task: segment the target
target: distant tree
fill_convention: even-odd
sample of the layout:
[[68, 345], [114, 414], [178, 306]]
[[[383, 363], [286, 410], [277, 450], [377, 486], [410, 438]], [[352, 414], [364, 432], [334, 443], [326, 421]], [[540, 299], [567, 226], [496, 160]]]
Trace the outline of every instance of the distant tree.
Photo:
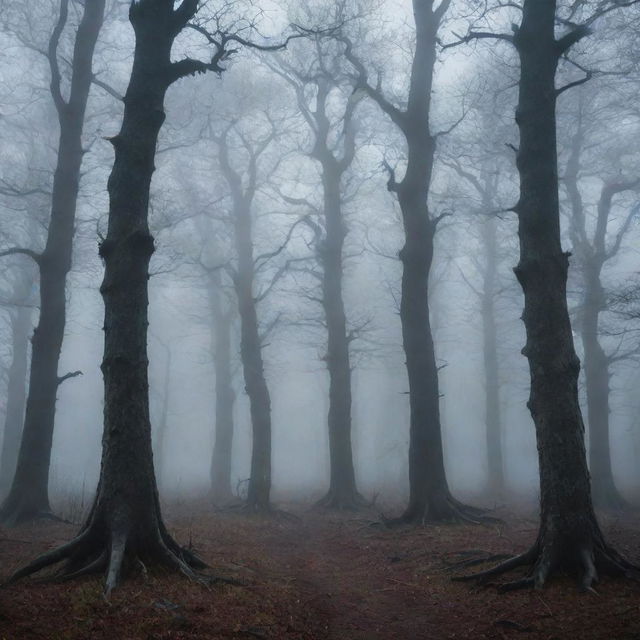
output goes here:
[[316, 208], [305, 197], [283, 196], [291, 204], [311, 207], [310, 214], [306, 219], [313, 232], [313, 244], [321, 274], [321, 302], [327, 335], [327, 350], [325, 358], [330, 381], [328, 419], [330, 465], [330, 486], [327, 494], [319, 501], [318, 505], [340, 509], [352, 509], [366, 504], [356, 487], [351, 437], [352, 386], [351, 381], [350, 343], [354, 337], [349, 330], [343, 294], [344, 245], [348, 230], [344, 212], [344, 176], [351, 166], [356, 152], [356, 124], [354, 113], [362, 94], [355, 94], [333, 40], [317, 37], [314, 42], [314, 53], [308, 50], [269, 66], [293, 87], [298, 107], [307, 125], [311, 138], [310, 157], [320, 165], [322, 185], [322, 207]]
[[93, 78], [92, 59], [104, 16], [105, 0], [97, 0], [84, 5], [74, 44], [68, 99], [63, 96], [63, 80], [59, 65], [61, 36], [67, 24], [69, 0], [61, 0], [58, 19], [50, 37], [46, 53], [51, 73], [51, 95], [57, 112], [60, 130], [56, 169], [54, 176], [50, 218], [45, 248], [40, 254], [31, 248], [15, 247], [0, 252], [0, 256], [24, 253], [38, 264], [40, 279], [40, 318], [33, 336], [29, 387], [23, 431], [14, 479], [8, 495], [0, 508], [0, 522], [10, 525], [50, 514], [48, 486], [57, 389], [61, 383], [79, 372], [58, 376], [58, 364], [64, 334], [66, 305], [66, 279], [71, 266], [77, 200], [83, 155], [82, 136], [87, 102]]
[[240, 350], [246, 391], [249, 398], [253, 440], [252, 445], [251, 468], [247, 496], [247, 508], [265, 511], [270, 510], [271, 472], [271, 399], [265, 376], [257, 308], [257, 294], [255, 288], [256, 262], [253, 232], [254, 218], [253, 205], [258, 187], [258, 161], [274, 139], [275, 134], [273, 130], [254, 143], [241, 133], [237, 135], [246, 163], [240, 170], [232, 158], [233, 149], [229, 139], [234, 130], [235, 122], [231, 122], [216, 139], [219, 151], [220, 170], [228, 185], [231, 198], [231, 222], [234, 232], [236, 266], [231, 272], [237, 299], [240, 322]]
[[600, 3], [595, 15], [583, 16], [589, 8], [577, 2], [560, 21], [567, 32], [556, 38], [555, 26], [559, 19], [556, 0], [523, 0], [521, 21], [511, 35], [472, 30], [462, 41], [484, 38], [496, 38], [514, 44], [520, 60], [519, 100], [515, 115], [521, 137], [516, 161], [520, 177], [520, 197], [515, 209], [519, 221], [520, 259], [515, 272], [524, 292], [525, 304], [523, 317], [527, 338], [523, 353], [529, 361], [531, 380], [529, 407], [535, 424], [539, 457], [541, 510], [541, 521], [537, 540], [528, 551], [493, 568], [465, 578], [485, 579], [523, 565], [531, 566], [531, 571], [525, 578], [506, 584], [503, 588], [542, 587], [551, 573], [561, 568], [581, 571], [581, 588], [590, 590], [600, 571], [624, 575], [635, 568], [606, 543], [594, 514], [584, 442], [584, 427], [578, 399], [579, 361], [575, 352], [568, 310], [566, 288], [569, 257], [561, 248], [556, 135], [556, 100], [562, 92], [583, 81], [576, 81], [557, 88], [555, 84], [558, 64], [571, 47], [589, 34], [589, 25], [599, 15], [624, 3]]
[[413, 0], [413, 7], [416, 35], [406, 107], [401, 109], [386, 97], [379, 83], [375, 85], [370, 83], [366, 66], [358, 56], [350, 39], [344, 37], [346, 58], [352, 63], [356, 74], [356, 87], [372, 99], [397, 127], [405, 139], [407, 152], [406, 169], [402, 180], [397, 181], [394, 169], [389, 166], [388, 190], [397, 195], [402, 215], [405, 237], [405, 243], [399, 255], [403, 268], [400, 313], [409, 384], [410, 420], [409, 471], [410, 496], [407, 508], [399, 520], [405, 522], [477, 520], [480, 510], [462, 504], [451, 495], [445, 473], [440, 415], [438, 373], [429, 310], [429, 276], [434, 254], [434, 237], [442, 215], [431, 215], [428, 203], [438, 134], [431, 130], [431, 107], [438, 29], [450, 5], [450, 0]]
[[0, 459], [0, 491], [3, 495], [8, 491], [14, 476], [23, 424], [27, 389], [28, 357], [29, 338], [32, 330], [33, 307], [32, 290], [34, 276], [27, 271], [21, 270], [15, 273], [11, 292], [7, 295], [3, 295], [0, 305], [5, 306], [9, 315], [9, 321], [11, 332], [11, 363], [8, 373], [6, 410]]
[[[613, 475], [609, 433], [611, 364], [625, 356], [625, 349], [618, 348], [607, 353], [602, 334], [604, 329], [602, 315], [607, 309], [609, 296], [602, 278], [604, 267], [617, 256], [632, 225], [633, 219], [638, 217], [639, 206], [629, 206], [628, 213], [614, 233], [611, 229], [614, 200], [623, 194], [640, 190], [640, 178], [634, 176], [622, 177], [621, 172], [614, 176], [617, 163], [608, 156], [601, 172], [605, 173], [597, 204], [594, 231], [590, 232], [591, 220], [585, 198], [587, 192], [583, 174], [596, 171], [587, 155], [594, 128], [600, 133], [602, 124], [588, 112], [598, 108], [592, 94], [588, 105], [586, 92], [581, 87], [576, 102], [575, 130], [572, 136], [562, 182], [568, 195], [570, 213], [569, 232], [578, 273], [576, 277], [582, 294], [574, 323], [582, 340], [589, 432], [589, 464], [594, 504], [600, 507], [619, 509], [627, 504], [616, 486]], [[599, 156], [605, 151], [599, 146]], [[613, 153], [623, 151], [618, 147]]]
[[208, 297], [213, 321], [213, 355], [215, 371], [215, 439], [211, 462], [210, 475], [212, 497], [215, 503], [222, 504], [229, 501], [233, 496], [231, 485], [231, 471], [234, 422], [233, 415], [236, 396], [233, 384], [232, 345], [232, 330], [236, 312], [222, 284], [222, 273], [217, 269], [209, 273]]

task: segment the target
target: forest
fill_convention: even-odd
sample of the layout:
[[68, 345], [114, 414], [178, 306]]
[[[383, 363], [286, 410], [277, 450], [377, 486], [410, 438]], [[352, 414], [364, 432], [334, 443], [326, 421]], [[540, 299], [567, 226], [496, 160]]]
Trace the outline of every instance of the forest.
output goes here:
[[459, 638], [640, 639], [640, 0], [0, 0], [0, 640], [170, 639], [399, 640]]

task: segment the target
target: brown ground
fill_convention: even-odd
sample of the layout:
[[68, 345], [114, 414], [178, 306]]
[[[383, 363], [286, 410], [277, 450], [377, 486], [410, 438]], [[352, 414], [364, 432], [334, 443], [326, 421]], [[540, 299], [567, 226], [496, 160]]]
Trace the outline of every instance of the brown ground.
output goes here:
[[[448, 526], [389, 530], [370, 526], [366, 516], [300, 511], [300, 520], [220, 514], [168, 517], [169, 526], [182, 544], [191, 539], [196, 550], [220, 574], [241, 579], [246, 585], [203, 587], [177, 575], [155, 574], [134, 576], [113, 593], [110, 603], [101, 598], [101, 580], [88, 578], [60, 585], [27, 580], [0, 591], [0, 640], [27, 639], [70, 640], [269, 639], [298, 640], [403, 640], [460, 638], [623, 639], [640, 638], [640, 585], [626, 581], [605, 579], [597, 586], [598, 594], [579, 594], [572, 578], [560, 576], [541, 592], [529, 591], [500, 594], [493, 588], [479, 588], [451, 581], [447, 565], [467, 557], [458, 554], [467, 551], [502, 553], [525, 550], [535, 537], [536, 521], [505, 514], [505, 526]], [[6, 577], [17, 565], [70, 538], [77, 526], [51, 523], [0, 531], [0, 578]], [[604, 527], [610, 540], [633, 561], [640, 558], [640, 514], [620, 519], [605, 519]]]

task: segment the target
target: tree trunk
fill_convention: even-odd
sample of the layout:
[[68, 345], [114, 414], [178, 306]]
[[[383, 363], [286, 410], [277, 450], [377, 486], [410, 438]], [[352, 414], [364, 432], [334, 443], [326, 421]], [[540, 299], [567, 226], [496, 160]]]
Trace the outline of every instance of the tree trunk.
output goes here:
[[0, 493], [5, 494], [14, 476], [24, 417], [25, 407], [28, 360], [28, 352], [29, 334], [32, 328], [32, 320], [33, 310], [29, 307], [18, 307], [11, 313], [12, 359], [8, 374], [7, 403], [0, 461]]
[[586, 280], [580, 330], [584, 353], [584, 363], [589, 431], [589, 463], [594, 504], [598, 507], [614, 509], [621, 509], [628, 505], [619, 492], [614, 481], [611, 461], [609, 417], [610, 375], [608, 358], [599, 342], [599, 314], [604, 302], [604, 294], [600, 280], [600, 269], [597, 264], [585, 264]]
[[499, 390], [499, 377], [495, 307], [497, 268], [497, 223], [493, 217], [482, 223], [482, 234], [485, 253], [485, 263], [482, 292], [483, 358], [485, 385], [485, 415], [488, 473], [488, 489], [494, 495], [504, 491], [504, 473], [502, 447], [502, 432]]
[[191, 567], [203, 567], [199, 560], [176, 544], [167, 532], [162, 521], [153, 464], [148, 388], [147, 329], [149, 261], [155, 247], [148, 226], [149, 193], [158, 134], [165, 117], [164, 100], [166, 90], [177, 77], [178, 69], [169, 59], [173, 40], [196, 11], [197, 3], [185, 1], [174, 11], [173, 0], [141, 0], [130, 7], [130, 18], [136, 38], [132, 75], [124, 100], [125, 108], [121, 130], [112, 140], [116, 159], [107, 185], [110, 199], [108, 233], [99, 250], [105, 264], [105, 275], [100, 289], [105, 305], [105, 346], [102, 367], [105, 389], [103, 447], [100, 478], [93, 507], [77, 538], [40, 558], [14, 574], [12, 581], [66, 559], [63, 575], [70, 577], [106, 570], [106, 594], [117, 584], [122, 567], [136, 567], [140, 561], [146, 565], [161, 564], [195, 577]]
[[233, 433], [234, 427], [233, 414], [235, 398], [231, 365], [231, 334], [233, 315], [230, 309], [222, 307], [222, 296], [219, 290], [220, 281], [211, 282], [210, 296], [214, 325], [215, 398], [216, 402], [215, 419], [215, 440], [212, 457], [210, 474], [212, 499], [217, 504], [222, 504], [231, 500], [233, 496], [231, 485], [231, 472]]
[[522, 353], [528, 358], [531, 378], [531, 388], [528, 406], [535, 424], [540, 474], [541, 521], [537, 540], [529, 551], [474, 577], [484, 579], [520, 565], [533, 565], [529, 576], [503, 587], [507, 589], [529, 586], [541, 587], [552, 571], [563, 568], [581, 570], [581, 586], [588, 590], [597, 578], [597, 569], [617, 573], [626, 573], [632, 566], [606, 545], [593, 511], [584, 440], [584, 427], [578, 399], [578, 379], [580, 364], [575, 352], [567, 305], [566, 288], [569, 256], [562, 251], [560, 239], [555, 109], [556, 101], [555, 75], [559, 58], [570, 45], [566, 40], [555, 40], [556, 0], [524, 0], [522, 24], [513, 38], [522, 64], [516, 120], [520, 130], [520, 146], [516, 159], [521, 181], [519, 202], [516, 208], [519, 220], [520, 259], [515, 271], [524, 293], [525, 304], [523, 318], [526, 331], [526, 344]]
[[172, 353], [171, 347], [167, 344], [164, 344], [166, 356], [161, 403], [161, 410], [155, 437], [155, 445], [153, 449], [155, 456], [156, 475], [159, 480], [160, 487], [162, 485], [163, 472], [165, 469], [165, 449], [168, 426], [169, 409], [170, 405], [171, 391]]
[[403, 220], [405, 243], [399, 255], [403, 266], [400, 313], [409, 385], [410, 415], [409, 472], [410, 493], [409, 504], [400, 520], [405, 522], [448, 521], [473, 518], [479, 511], [463, 506], [451, 496], [446, 478], [440, 418], [438, 374], [429, 311], [429, 276], [432, 263], [437, 220], [430, 216], [428, 205], [436, 142], [430, 131], [430, 112], [433, 75], [436, 58], [436, 37], [441, 18], [433, 9], [433, 2], [413, 2], [416, 27], [416, 46], [411, 73], [409, 101], [403, 120], [403, 127], [408, 153], [406, 174], [400, 184], [390, 180], [389, 188], [397, 193]]
[[351, 413], [352, 405], [351, 370], [348, 338], [342, 289], [343, 267], [343, 249], [346, 232], [342, 210], [340, 191], [341, 173], [333, 156], [324, 159], [323, 168], [324, 214], [326, 235], [317, 249], [322, 267], [322, 301], [328, 337], [326, 360], [330, 380], [328, 422], [330, 462], [330, 490], [319, 503], [323, 506], [341, 509], [351, 509], [364, 505], [364, 500], [359, 494], [356, 486], [351, 437], [352, 425]]
[[238, 301], [241, 329], [241, 357], [246, 391], [249, 397], [253, 439], [252, 446], [251, 471], [247, 496], [247, 507], [259, 510], [270, 510], [271, 472], [271, 405], [269, 392], [264, 374], [264, 368], [257, 316], [256, 303], [253, 292], [254, 271], [251, 210], [248, 205], [241, 203], [234, 210], [235, 233], [238, 256], [238, 271], [235, 277], [235, 287]]
[[[0, 522], [10, 525], [50, 514], [48, 483], [54, 425], [56, 397], [59, 382], [58, 363], [64, 334], [66, 303], [66, 277], [71, 265], [77, 198], [83, 154], [82, 135], [86, 106], [92, 80], [92, 60], [96, 42], [103, 22], [105, 0], [86, 3], [76, 37], [72, 63], [72, 75], [69, 101], [65, 102], [60, 93], [60, 82], [52, 68], [52, 94], [58, 111], [60, 130], [57, 164], [54, 176], [51, 213], [45, 250], [37, 259], [40, 275], [40, 318], [32, 339], [32, 354], [29, 387], [23, 433], [14, 477], [11, 489], [0, 510]], [[55, 29], [48, 55], [57, 69], [57, 42]], [[66, 3], [61, 4], [61, 25], [66, 22]]]
[[580, 92], [576, 131], [572, 140], [571, 150], [565, 170], [564, 183], [569, 195], [571, 210], [570, 232], [584, 290], [581, 311], [577, 325], [579, 330], [583, 346], [589, 433], [589, 458], [593, 499], [595, 505], [602, 508], [621, 509], [628, 505], [616, 486], [613, 476], [609, 438], [610, 362], [600, 343], [599, 334], [599, 323], [600, 313], [606, 306], [606, 295], [602, 287], [601, 274], [605, 261], [616, 256], [614, 252], [608, 254], [605, 244], [608, 219], [613, 195], [617, 192], [633, 187], [633, 183], [607, 184], [602, 189], [595, 232], [591, 241], [588, 236], [583, 201], [579, 186], [580, 159], [585, 143], [585, 136], [583, 120], [584, 94]]

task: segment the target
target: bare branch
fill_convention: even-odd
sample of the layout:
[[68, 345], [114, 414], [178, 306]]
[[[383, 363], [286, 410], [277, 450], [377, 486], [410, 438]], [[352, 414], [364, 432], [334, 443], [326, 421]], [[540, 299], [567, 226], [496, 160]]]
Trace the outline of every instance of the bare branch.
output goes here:
[[0, 257], [12, 255], [25, 255], [29, 257], [34, 260], [39, 265], [41, 261], [41, 255], [33, 250], [26, 248], [18, 247], [14, 247], [0, 252]]
[[83, 375], [83, 372], [78, 370], [79, 371], [70, 372], [62, 376], [57, 378], [57, 383], [59, 387], [62, 383], [71, 378], [77, 377]]

